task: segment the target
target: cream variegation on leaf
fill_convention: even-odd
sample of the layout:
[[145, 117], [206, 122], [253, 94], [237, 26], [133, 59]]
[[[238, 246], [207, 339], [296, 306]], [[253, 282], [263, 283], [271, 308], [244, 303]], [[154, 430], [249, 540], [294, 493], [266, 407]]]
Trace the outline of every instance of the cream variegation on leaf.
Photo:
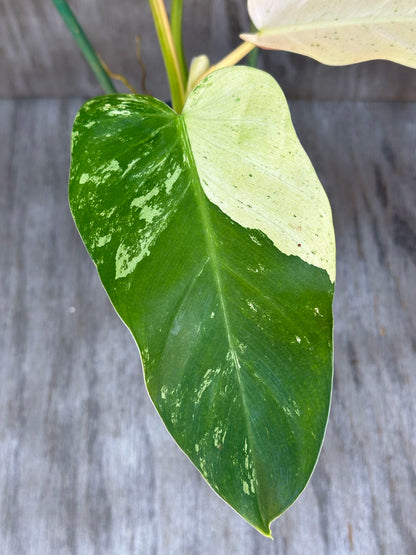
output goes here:
[[154, 98], [135, 95], [110, 95], [90, 100], [81, 109], [74, 123], [69, 198], [74, 219], [112, 303], [132, 333], [140, 349], [147, 389], [166, 427], [212, 488], [262, 534], [270, 536], [270, 522], [285, 511], [302, 492], [315, 466], [325, 432], [332, 386], [332, 308], [335, 274], [335, 244], [330, 205], [317, 176], [296, 135], [284, 95], [272, 77], [254, 68], [234, 67], [212, 72], [191, 92], [181, 115]]
[[247, 0], [250, 17], [259, 31], [255, 34], [242, 34], [242, 38], [263, 48], [288, 51], [308, 56], [328, 65], [344, 65], [377, 59], [385, 59], [407, 66], [416, 68], [416, 2], [412, 0], [337, 0], [329, 2], [325, 0], [306, 0], [302, 1], [278, 0]]

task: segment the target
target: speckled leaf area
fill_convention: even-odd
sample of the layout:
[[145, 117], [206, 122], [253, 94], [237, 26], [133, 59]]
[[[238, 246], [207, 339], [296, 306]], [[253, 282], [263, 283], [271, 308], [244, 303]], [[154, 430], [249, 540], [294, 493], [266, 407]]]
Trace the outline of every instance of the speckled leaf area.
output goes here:
[[76, 224], [114, 307], [131, 330], [140, 348], [148, 391], [168, 430], [214, 490], [260, 532], [270, 535], [270, 522], [287, 508], [305, 487], [318, 457], [328, 415], [332, 377], [332, 305], [333, 286], [326, 270], [309, 264], [296, 256], [283, 254], [263, 231], [243, 227], [207, 198], [202, 186], [184, 119], [158, 100], [128, 95], [95, 98], [83, 106], [74, 124], [70, 192], [70, 203]]
[[416, 68], [416, 3], [412, 0], [334, 0], [330, 2], [326, 0], [306, 0], [297, 3], [271, 0], [248, 0], [248, 7], [251, 19], [259, 31], [255, 34], [242, 34], [242, 38], [268, 49], [285, 50], [305, 55], [329, 65], [343, 65], [378, 59], [388, 60], [411, 67]]

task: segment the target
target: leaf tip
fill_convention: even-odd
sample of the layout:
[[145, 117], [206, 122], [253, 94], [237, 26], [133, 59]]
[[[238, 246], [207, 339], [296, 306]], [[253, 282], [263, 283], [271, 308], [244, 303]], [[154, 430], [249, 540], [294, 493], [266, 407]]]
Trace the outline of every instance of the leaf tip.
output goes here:
[[261, 528], [256, 526], [257, 531], [259, 532], [265, 537], [272, 540], [272, 541], [274, 540], [270, 527], [270, 523], [268, 523], [268, 524]]

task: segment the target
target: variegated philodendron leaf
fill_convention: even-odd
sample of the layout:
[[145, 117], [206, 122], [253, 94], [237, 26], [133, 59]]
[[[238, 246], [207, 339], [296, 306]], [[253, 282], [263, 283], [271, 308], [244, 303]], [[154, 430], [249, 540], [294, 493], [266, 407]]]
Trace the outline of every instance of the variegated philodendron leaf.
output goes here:
[[148, 392], [170, 433], [213, 488], [227, 502], [263, 534], [270, 535], [270, 522], [287, 508], [303, 490], [316, 464], [327, 421], [332, 383], [332, 306], [334, 276], [334, 237], [329, 203], [312, 167], [295, 134], [284, 96], [275, 81], [262, 71], [237, 66], [212, 73], [193, 90], [181, 116], [154, 98], [129, 95], [100, 97], [85, 103], [74, 123], [70, 192], [70, 205], [79, 230], [113, 304], [139, 344]]
[[344, 65], [376, 59], [385, 59], [404, 65], [416, 68], [416, 0], [305, 0], [301, 2], [282, 0], [248, 0], [248, 9], [252, 20], [259, 31], [255, 34], [242, 34], [242, 38], [264, 48], [289, 51], [305, 55], [329, 65]]

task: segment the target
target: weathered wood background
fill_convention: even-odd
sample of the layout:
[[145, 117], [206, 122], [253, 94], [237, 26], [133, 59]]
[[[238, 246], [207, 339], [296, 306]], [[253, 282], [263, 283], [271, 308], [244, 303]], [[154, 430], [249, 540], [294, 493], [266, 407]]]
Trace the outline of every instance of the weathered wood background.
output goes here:
[[[345, 101], [349, 99], [416, 99], [415, 72], [382, 62], [346, 68], [327, 68], [291, 55], [268, 56], [263, 62], [274, 69], [289, 96], [311, 99], [291, 101], [292, 115], [301, 140], [312, 159], [332, 202], [338, 245], [338, 279], [335, 306], [335, 377], [332, 409], [326, 440], [318, 466], [303, 496], [272, 526], [275, 542], [268, 541], [248, 526], [213, 493], [172, 441], [146, 394], [134, 341], [112, 309], [71, 220], [66, 195], [71, 124], [85, 96], [100, 92], [48, 1], [0, 0], [0, 96], [0, 119], [0, 553], [7, 555], [133, 555], [271, 555], [416, 554], [416, 103]], [[160, 58], [144, 0], [93, 1], [79, 0], [72, 4], [112, 69], [140, 79], [133, 53], [135, 32], [143, 36], [143, 56], [153, 76], [148, 87], [166, 98]], [[235, 45], [234, 34], [247, 25], [243, 1], [213, 0], [209, 2], [189, 0], [190, 13], [186, 20], [192, 52], [209, 51], [215, 59]], [[196, 21], [197, 8], [205, 9], [204, 21]], [[42, 99], [34, 96], [71, 97]]]
[[[63, 97], [97, 95], [100, 89], [78, 51], [77, 47], [55, 10], [51, 0], [0, 0], [0, 97], [58, 96]], [[416, 100], [416, 71], [387, 62], [378, 61], [346, 67], [328, 67], [298, 55], [275, 52], [261, 55], [261, 65], [274, 74], [288, 96], [297, 99], [325, 99]], [[168, 90], [162, 69], [163, 65], [157, 44], [147, 0], [71, 0], [71, 5], [94, 45], [113, 72], [121, 73], [139, 88], [140, 82], [140, 68], [135, 56], [135, 35], [140, 34], [142, 41], [142, 57], [149, 74], [148, 87], [153, 94], [161, 98], [168, 98]], [[239, 44], [239, 32], [250, 30], [245, 0], [185, 0], [184, 30], [186, 51], [190, 57], [206, 52], [214, 62], [218, 60]]]

